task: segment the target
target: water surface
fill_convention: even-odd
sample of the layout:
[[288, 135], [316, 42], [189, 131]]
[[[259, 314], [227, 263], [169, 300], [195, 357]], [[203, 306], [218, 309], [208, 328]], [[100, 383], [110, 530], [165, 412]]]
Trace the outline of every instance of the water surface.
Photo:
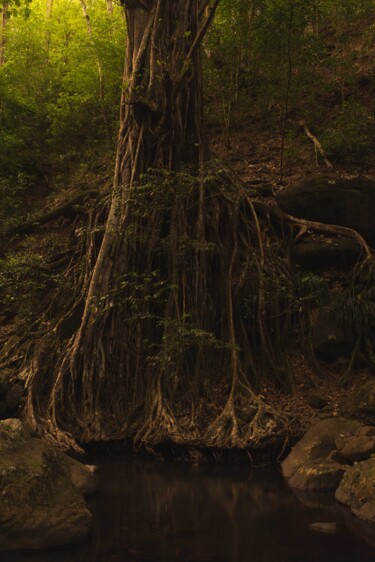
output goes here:
[[[362, 527], [335, 504], [323, 506], [316, 500], [307, 502], [315, 507], [307, 507], [286, 486], [277, 470], [262, 470], [252, 471], [250, 467], [207, 467], [197, 470], [185, 465], [115, 458], [100, 461], [100, 491], [90, 505], [96, 517], [92, 535], [86, 543], [71, 548], [43, 553], [2, 553], [0, 562], [248, 562], [375, 562], [375, 551], [366, 541], [372, 541], [375, 549], [375, 534]], [[337, 534], [325, 535], [309, 529], [313, 522], [337, 522]], [[330, 500], [324, 497], [322, 502], [330, 504]]]

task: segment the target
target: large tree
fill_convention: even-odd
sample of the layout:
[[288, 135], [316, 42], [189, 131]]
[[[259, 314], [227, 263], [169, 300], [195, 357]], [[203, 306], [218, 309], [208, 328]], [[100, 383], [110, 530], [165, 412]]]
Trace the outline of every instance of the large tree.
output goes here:
[[[200, 47], [220, 0], [127, 0], [124, 5], [128, 32], [114, 181], [104, 232], [96, 254], [98, 223], [93, 224], [87, 240], [85, 267], [81, 279], [80, 291], [72, 306], [41, 340], [29, 371], [27, 415], [33, 424], [68, 445], [71, 436], [83, 442], [128, 436], [137, 442], [154, 443], [167, 438], [175, 441], [230, 446], [244, 446], [258, 437], [274, 435], [280, 428], [279, 421], [252, 390], [257, 368], [251, 345], [260, 346], [263, 364], [274, 365], [277, 345], [282, 348], [282, 334], [276, 333], [272, 345], [264, 321], [267, 268], [262, 234], [254, 208], [246, 193], [235, 185], [222, 170], [210, 171], [203, 127], [202, 86]], [[270, 277], [276, 293], [270, 304], [280, 333], [279, 316], [288, 323], [288, 315], [280, 313], [276, 280], [286, 273], [275, 262]], [[246, 289], [258, 295], [248, 305], [250, 321], [256, 328], [246, 328], [240, 296]], [[222, 407], [218, 416], [206, 412], [209, 398]]]

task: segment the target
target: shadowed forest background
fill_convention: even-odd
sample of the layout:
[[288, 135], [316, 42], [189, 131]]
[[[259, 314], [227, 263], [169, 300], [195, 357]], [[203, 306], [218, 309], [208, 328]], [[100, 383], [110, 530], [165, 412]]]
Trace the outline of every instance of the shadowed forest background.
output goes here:
[[[323, 385], [333, 413], [346, 385], [367, 379], [375, 364], [372, 336], [375, 323], [372, 242], [340, 227], [329, 230], [307, 216], [297, 221], [274, 206], [274, 198], [290, 185], [310, 174], [331, 174], [344, 178], [364, 178], [374, 174], [375, 11], [372, 0], [221, 0], [203, 41], [197, 68], [202, 67], [206, 158], [197, 157], [198, 166], [185, 165], [146, 166], [150, 151], [145, 150], [145, 165], [126, 180], [134, 189], [124, 194], [128, 202], [121, 253], [125, 257], [95, 305], [99, 320], [86, 321], [95, 339], [77, 355], [77, 334], [82, 332], [85, 299], [108, 219], [117, 136], [127, 30], [123, 6], [111, 0], [2, 1], [0, 40], [0, 214], [2, 238], [0, 252], [1, 338], [0, 367], [19, 394], [12, 407], [0, 400], [0, 415], [24, 411], [28, 421], [69, 449], [79, 443], [124, 438], [149, 446], [171, 439], [173, 443], [243, 448], [252, 442], [281, 447], [291, 429], [297, 435], [317, 408], [312, 389]], [[362, 249], [346, 267], [299, 262], [292, 252], [293, 243], [306, 234], [347, 236]], [[311, 338], [317, 313], [322, 308], [350, 335], [349, 356], [342, 360], [341, 350], [318, 357]], [[146, 137], [154, 108], [139, 98], [137, 108], [146, 124], [136, 138]], [[196, 31], [186, 27], [182, 36], [188, 45]], [[155, 67], [163, 69], [167, 59], [155, 59]], [[186, 111], [185, 130], [193, 115]]]

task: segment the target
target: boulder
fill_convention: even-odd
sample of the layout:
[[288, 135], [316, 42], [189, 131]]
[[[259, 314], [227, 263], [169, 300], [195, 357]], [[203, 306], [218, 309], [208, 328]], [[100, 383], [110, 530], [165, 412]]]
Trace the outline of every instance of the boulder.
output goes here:
[[95, 476], [96, 468], [94, 465], [86, 465], [81, 463], [70, 457], [66, 456], [63, 464], [67, 475], [75, 486], [84, 496], [91, 495], [97, 491], [97, 484]]
[[347, 417], [358, 419], [371, 426], [375, 426], [375, 380], [371, 380], [355, 388], [342, 402], [340, 406], [340, 413]]
[[347, 179], [326, 175], [313, 175], [299, 181], [295, 184], [280, 191], [275, 198], [281, 210], [297, 217], [320, 222], [348, 227], [357, 230], [367, 241], [370, 245], [375, 246], [375, 223], [373, 219], [373, 210], [375, 206], [375, 181], [363, 179]]
[[346, 471], [336, 492], [335, 496], [338, 501], [351, 509], [352, 513], [361, 519], [375, 525], [375, 458], [373, 457], [368, 460], [356, 463]]
[[344, 465], [338, 463], [331, 460], [320, 459], [309, 461], [300, 466], [294, 474], [290, 478], [288, 482], [290, 487], [310, 492], [335, 490], [340, 482], [346, 469]]
[[344, 445], [340, 451], [343, 456], [351, 463], [362, 460], [368, 459], [375, 451], [375, 438], [367, 436], [358, 436], [358, 435], [349, 438]]
[[343, 269], [349, 268], [352, 264], [356, 263], [361, 253], [361, 249], [357, 241], [344, 236], [330, 237], [314, 234], [305, 234], [293, 248], [293, 255], [295, 263], [305, 269], [312, 270], [320, 270], [333, 267]]
[[[355, 435], [361, 424], [357, 421], [353, 420], [347, 420], [343, 418], [327, 418], [320, 421], [310, 429], [292, 450], [288, 457], [282, 463], [282, 471], [285, 478], [290, 479], [296, 474], [299, 469], [312, 461], [321, 461], [326, 459], [336, 448], [335, 439], [344, 434]], [[336, 468], [341, 465], [334, 461], [326, 461], [334, 464]], [[332, 468], [332, 464], [328, 465]]]
[[367, 426], [363, 426], [358, 430], [357, 435], [363, 437], [361, 436], [371, 437], [375, 437], [375, 426], [371, 426], [365, 425]]
[[317, 410], [321, 410], [327, 406], [328, 404], [328, 400], [320, 395], [314, 392], [310, 392], [306, 397], [306, 401], [312, 408]]
[[88, 535], [92, 518], [81, 493], [74, 483], [73, 473], [77, 473], [79, 463], [67, 457], [58, 449], [30, 435], [28, 430], [17, 418], [0, 421], [0, 550], [37, 549], [56, 547], [74, 543], [83, 539]]

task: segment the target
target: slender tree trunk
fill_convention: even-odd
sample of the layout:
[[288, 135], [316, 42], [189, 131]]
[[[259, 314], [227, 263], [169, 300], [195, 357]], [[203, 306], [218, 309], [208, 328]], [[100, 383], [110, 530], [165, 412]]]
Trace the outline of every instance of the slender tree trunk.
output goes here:
[[46, 42], [47, 60], [49, 60], [49, 54], [51, 38], [51, 34], [50, 25], [52, 17], [53, 9], [53, 0], [46, 0], [46, 21], [47, 25], [46, 38]]
[[105, 104], [105, 95], [104, 97], [105, 89], [104, 83], [103, 70], [101, 60], [95, 44], [93, 30], [90, 17], [87, 9], [87, 5], [85, 0], [79, 0], [84, 17], [86, 21], [87, 31], [93, 48], [95, 53], [97, 69], [98, 70], [99, 88], [99, 98], [102, 116], [105, 126], [106, 126], [109, 138], [111, 138], [111, 129], [108, 118], [106, 113]]
[[113, 14], [113, 1], [111, 0], [106, 0], [106, 2], [107, 10], [109, 14]]
[[0, 13], [0, 68], [5, 64], [5, 56], [6, 34], [6, 27], [8, 19], [8, 3], [3, 3]]

